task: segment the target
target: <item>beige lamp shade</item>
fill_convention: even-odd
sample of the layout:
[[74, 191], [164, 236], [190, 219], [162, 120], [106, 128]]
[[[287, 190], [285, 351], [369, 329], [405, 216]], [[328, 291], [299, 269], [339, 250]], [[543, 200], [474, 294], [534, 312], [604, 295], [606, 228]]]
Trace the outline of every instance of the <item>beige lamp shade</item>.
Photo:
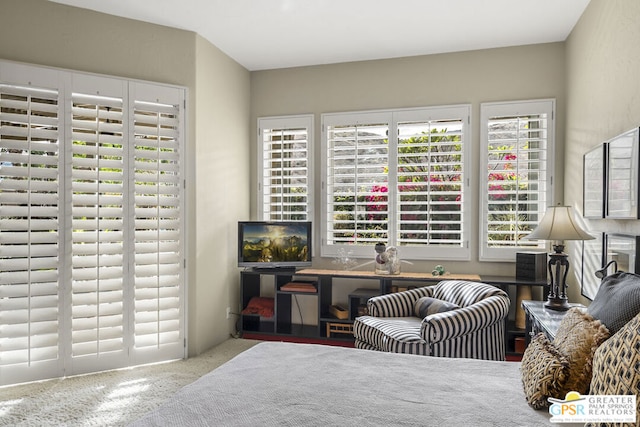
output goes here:
[[534, 231], [527, 236], [526, 239], [535, 240], [549, 240], [553, 241], [576, 240], [588, 240], [596, 238], [588, 233], [585, 225], [581, 218], [575, 213], [571, 206], [549, 206], [542, 219]]

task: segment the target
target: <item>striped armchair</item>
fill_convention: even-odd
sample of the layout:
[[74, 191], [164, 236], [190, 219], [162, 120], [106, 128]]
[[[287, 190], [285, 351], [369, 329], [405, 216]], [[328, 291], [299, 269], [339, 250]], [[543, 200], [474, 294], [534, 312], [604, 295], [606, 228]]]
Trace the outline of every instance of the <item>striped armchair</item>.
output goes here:
[[[507, 294], [499, 288], [484, 283], [453, 280], [444, 280], [435, 285], [373, 297], [368, 300], [369, 315], [355, 318], [354, 326], [355, 346], [359, 348], [390, 352], [447, 357], [454, 357], [493, 360], [505, 360], [505, 319], [509, 310], [510, 301]], [[421, 317], [416, 316], [416, 311], [420, 312], [420, 306], [425, 300], [417, 301], [422, 297], [429, 297], [455, 304], [459, 307], [449, 311], [443, 311]]]

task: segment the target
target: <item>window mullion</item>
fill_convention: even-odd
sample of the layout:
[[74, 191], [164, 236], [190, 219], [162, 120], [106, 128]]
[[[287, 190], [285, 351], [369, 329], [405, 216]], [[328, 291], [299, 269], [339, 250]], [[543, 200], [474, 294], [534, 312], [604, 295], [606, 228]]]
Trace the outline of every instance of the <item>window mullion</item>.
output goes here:
[[125, 315], [123, 324], [124, 332], [124, 347], [130, 356], [134, 354], [135, 332], [135, 277], [134, 273], [135, 255], [135, 187], [136, 183], [135, 168], [135, 100], [132, 94], [132, 84], [128, 83], [126, 88], [124, 105], [125, 107], [123, 125], [123, 169], [124, 173], [123, 188], [124, 201], [123, 206], [123, 259], [127, 261], [123, 263], [123, 276], [125, 283], [123, 290], [123, 297], [124, 301], [123, 308]]
[[62, 370], [61, 376], [72, 372], [71, 356], [73, 339], [72, 320], [72, 251], [73, 237], [71, 232], [65, 232], [72, 229], [72, 187], [71, 170], [72, 148], [72, 120], [70, 120], [72, 100], [71, 91], [71, 75], [65, 74], [62, 78], [59, 113], [61, 120], [59, 140], [60, 141], [61, 165], [59, 202], [61, 216], [60, 227], [64, 232], [60, 232], [59, 241], [60, 249], [59, 253], [60, 277], [59, 289], [60, 331], [61, 336], [60, 345], [60, 350]]
[[390, 120], [388, 134], [388, 164], [387, 183], [388, 193], [387, 197], [388, 233], [388, 246], [399, 246], [398, 238], [399, 234], [399, 228], [397, 223], [399, 207], [398, 192], [398, 131], [397, 120], [393, 114]]

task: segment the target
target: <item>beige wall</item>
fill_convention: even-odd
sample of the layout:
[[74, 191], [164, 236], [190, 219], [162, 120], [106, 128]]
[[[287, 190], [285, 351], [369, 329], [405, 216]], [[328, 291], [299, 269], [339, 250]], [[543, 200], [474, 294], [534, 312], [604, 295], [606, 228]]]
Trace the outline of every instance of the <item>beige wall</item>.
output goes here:
[[[249, 103], [250, 97], [249, 72], [198, 35], [196, 45], [197, 95], [195, 114], [197, 124], [195, 160], [197, 164], [195, 179], [195, 226], [196, 292], [190, 294], [190, 326], [196, 327], [197, 345], [194, 351], [199, 353], [228, 338], [230, 332], [235, 332], [235, 316], [226, 321], [226, 308], [231, 307], [233, 312], [238, 312], [239, 296], [239, 271], [237, 267], [237, 221], [248, 217], [249, 207], [249, 177], [247, 171], [249, 159]], [[194, 313], [191, 309], [194, 305], [198, 308]]]
[[[601, 143], [627, 130], [640, 126], [640, 17], [640, 3], [636, 0], [592, 0], [567, 41], [567, 106], [565, 168], [565, 203], [574, 205], [582, 212], [583, 154]], [[589, 226], [592, 231], [613, 232], [640, 235], [640, 220], [589, 220]], [[570, 301], [589, 302], [580, 297], [580, 285], [573, 276], [569, 290]], [[572, 245], [571, 257], [577, 256], [575, 245]], [[572, 258], [574, 267], [578, 265], [576, 258]]]
[[195, 50], [193, 33], [109, 16], [77, 8], [64, 6], [44, 0], [0, 0], [0, 58], [42, 65], [187, 86], [193, 86], [195, 77]]
[[[248, 164], [249, 72], [194, 33], [115, 17], [41, 0], [0, 0], [0, 58], [9, 60], [185, 86], [189, 92], [186, 154], [187, 188], [187, 229], [188, 329], [189, 355], [197, 354], [226, 339], [235, 326], [225, 318], [226, 306], [237, 307], [238, 271], [228, 254], [235, 254], [236, 241], [231, 239], [229, 230], [234, 229], [237, 220], [248, 216], [248, 179], [243, 172]], [[240, 165], [235, 171], [239, 179], [229, 179], [229, 164]]]
[[[256, 117], [288, 114], [315, 113], [316, 167], [320, 165], [320, 113], [328, 112], [472, 103], [473, 158], [479, 158], [479, 103], [492, 101], [546, 98], [557, 99], [556, 201], [581, 207], [582, 181], [582, 155], [593, 146], [640, 123], [640, 26], [640, 3], [635, 0], [593, 0], [567, 42], [377, 61], [264, 71], [250, 73], [205, 40], [189, 32], [113, 17], [40, 0], [0, 0], [0, 58], [4, 59], [180, 85], [189, 89], [187, 157], [189, 322], [189, 352], [194, 355], [225, 339], [234, 326], [224, 318], [226, 306], [238, 309], [238, 272], [235, 266], [235, 222], [256, 216]], [[478, 182], [473, 183], [472, 262], [446, 264], [449, 270], [490, 274], [512, 274], [516, 268], [510, 263], [478, 263]], [[638, 221], [604, 221], [592, 222], [592, 228], [640, 234]], [[572, 277], [570, 300], [579, 300], [579, 288]], [[410, 267], [416, 270], [432, 269], [432, 262], [423, 262]], [[318, 265], [330, 265], [330, 260], [315, 260]], [[473, 165], [473, 174], [479, 173], [477, 160]]]
[[[478, 262], [479, 217], [478, 182], [479, 160], [479, 106], [481, 102], [555, 98], [557, 103], [556, 135], [564, 135], [565, 99], [565, 54], [564, 43], [537, 45], [395, 59], [253, 72], [251, 76], [251, 137], [254, 145], [258, 117], [276, 115], [315, 113], [315, 133], [316, 221], [315, 232], [319, 231], [320, 208], [321, 136], [320, 114], [331, 112], [471, 103], [472, 109], [472, 207], [471, 239], [472, 257], [470, 262], [443, 262], [447, 270], [465, 273], [498, 274], [515, 274], [514, 263]], [[563, 138], [557, 139], [556, 156], [556, 200], [562, 201], [562, 186]], [[256, 217], [256, 150], [252, 149], [251, 183], [252, 187], [251, 212]], [[406, 270], [431, 271], [438, 262], [425, 261], [406, 266]], [[313, 260], [316, 266], [330, 266], [331, 259], [322, 260], [317, 258]], [[316, 244], [315, 253], [320, 253]]]

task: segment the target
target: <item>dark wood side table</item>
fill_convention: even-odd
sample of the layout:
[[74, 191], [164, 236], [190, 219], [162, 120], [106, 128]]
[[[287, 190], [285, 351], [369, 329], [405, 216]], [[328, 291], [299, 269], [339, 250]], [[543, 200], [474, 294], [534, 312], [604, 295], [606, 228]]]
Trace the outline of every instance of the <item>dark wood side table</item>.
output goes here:
[[[553, 340], [563, 318], [568, 311], [559, 311], [548, 309], [544, 307], [544, 301], [536, 301], [524, 300], [522, 306], [526, 315], [526, 330], [525, 337], [527, 346], [534, 336], [541, 332], [545, 334], [549, 340]], [[576, 307], [585, 308], [585, 305], [573, 303], [570, 307]]]

